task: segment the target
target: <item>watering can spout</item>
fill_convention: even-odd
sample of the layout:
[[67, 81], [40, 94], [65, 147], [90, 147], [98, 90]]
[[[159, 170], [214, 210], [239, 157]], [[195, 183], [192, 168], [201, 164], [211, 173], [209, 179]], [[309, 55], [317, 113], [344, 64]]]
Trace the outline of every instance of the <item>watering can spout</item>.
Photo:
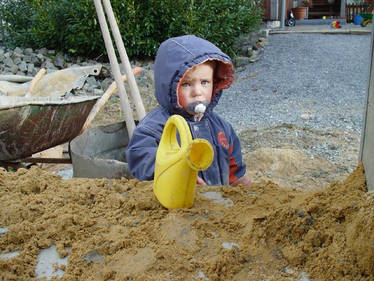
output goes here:
[[[155, 171], [153, 189], [156, 197], [163, 206], [169, 209], [180, 208], [188, 208], [192, 207], [194, 201], [197, 175], [198, 171], [207, 169], [213, 161], [214, 152], [210, 143], [204, 139], [197, 139], [193, 140], [187, 123], [180, 115], [173, 115], [168, 120], [165, 125], [156, 156]], [[177, 138], [177, 132], [178, 130], [180, 141], [180, 145]]]

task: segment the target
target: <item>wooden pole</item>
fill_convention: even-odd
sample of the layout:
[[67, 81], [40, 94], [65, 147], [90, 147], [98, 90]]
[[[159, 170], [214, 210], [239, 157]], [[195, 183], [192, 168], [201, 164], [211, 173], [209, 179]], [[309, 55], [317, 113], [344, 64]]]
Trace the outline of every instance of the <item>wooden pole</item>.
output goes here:
[[105, 17], [102, 5], [101, 4], [101, 0], [94, 0], [94, 2], [103, 37], [106, 48], [109, 58], [114, 77], [117, 84], [118, 90], [120, 96], [121, 106], [122, 112], [124, 115], [129, 136], [131, 138], [132, 135], [135, 128], [135, 123], [132, 115], [132, 111], [129, 102], [124, 85], [123, 86], [120, 70], [113, 45], [111, 39], [108, 26]]
[[125, 68], [125, 72], [127, 76], [130, 87], [130, 92], [135, 105], [138, 119], [141, 120], [145, 115], [145, 111], [136, 81], [131, 69], [131, 65], [125, 48], [123, 43], [117, 23], [109, 0], [103, 0], [104, 7], [110, 24], [111, 29], [121, 60], [121, 61]]

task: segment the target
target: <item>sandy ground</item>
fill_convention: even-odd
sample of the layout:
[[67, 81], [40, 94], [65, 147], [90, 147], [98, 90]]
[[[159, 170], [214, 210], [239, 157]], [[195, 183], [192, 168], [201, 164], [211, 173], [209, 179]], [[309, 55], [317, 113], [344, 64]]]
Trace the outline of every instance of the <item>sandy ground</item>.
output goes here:
[[[291, 126], [240, 132], [244, 158], [255, 184], [250, 188], [234, 188], [227, 186], [198, 187], [194, 205], [191, 209], [167, 210], [159, 204], [152, 191], [152, 182], [141, 182], [125, 179], [64, 179], [52, 172], [61, 166], [33, 167], [12, 172], [0, 171], [0, 272], [0, 280], [37, 280], [40, 275], [40, 256], [44, 250], [56, 249], [60, 258], [65, 258], [65, 263], [54, 262], [52, 273], [45, 279], [66, 280], [302, 280], [374, 280], [374, 194], [366, 191], [364, 172], [362, 166], [357, 164], [359, 136], [338, 131], [325, 134]], [[93, 126], [112, 123], [118, 119], [118, 104], [109, 102], [95, 120]], [[334, 159], [316, 155], [312, 156], [304, 149], [320, 144], [335, 144], [337, 152]]]
[[[19, 170], [15, 172], [0, 171], [0, 280], [37, 280], [40, 255], [46, 249], [56, 248], [60, 258], [65, 258], [65, 264], [53, 263], [54, 280], [296, 280], [374, 280], [374, 194], [366, 191], [364, 172], [362, 166], [358, 164], [359, 136], [349, 132], [333, 131], [328, 134], [288, 125], [258, 130], [251, 129], [240, 133], [244, 159], [254, 183], [251, 188], [234, 188], [227, 186], [198, 187], [195, 203], [191, 209], [169, 210], [162, 207], [153, 195], [152, 182], [122, 179], [72, 179], [64, 180], [53, 172], [63, 167], [54, 165]], [[92, 126], [110, 124], [120, 120], [118, 102], [109, 101], [95, 119]], [[322, 153], [310, 154], [307, 149], [322, 145], [335, 147], [334, 157], [330, 158]], [[153, 100], [143, 97], [147, 106], [154, 106]]]
[[68, 256], [68, 265], [54, 268], [65, 271], [60, 280], [374, 280], [374, 194], [366, 192], [365, 179], [362, 167], [358, 166], [343, 182], [336, 182], [321, 190], [284, 189], [269, 181], [254, 184], [251, 188], [234, 188], [227, 186], [199, 187], [194, 205], [191, 209], [166, 210], [156, 200], [152, 191], [152, 182], [140, 182], [136, 180], [84, 179], [62, 180], [60, 176], [49, 173], [37, 167], [10, 172], [0, 171], [0, 217], [1, 227], [9, 229], [1, 235], [0, 244], [1, 253], [19, 251], [15, 257], [0, 261], [0, 280], [33, 280], [38, 256], [41, 250], [55, 245], [61, 257]]

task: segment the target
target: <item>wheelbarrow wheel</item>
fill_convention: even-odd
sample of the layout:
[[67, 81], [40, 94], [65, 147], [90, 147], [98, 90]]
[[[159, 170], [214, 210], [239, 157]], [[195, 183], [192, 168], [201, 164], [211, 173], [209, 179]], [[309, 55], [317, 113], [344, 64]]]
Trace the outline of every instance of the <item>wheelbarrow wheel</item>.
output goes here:
[[296, 23], [295, 19], [291, 18], [289, 20], [288, 18], [285, 22], [285, 25], [288, 26], [295, 26], [296, 24]]

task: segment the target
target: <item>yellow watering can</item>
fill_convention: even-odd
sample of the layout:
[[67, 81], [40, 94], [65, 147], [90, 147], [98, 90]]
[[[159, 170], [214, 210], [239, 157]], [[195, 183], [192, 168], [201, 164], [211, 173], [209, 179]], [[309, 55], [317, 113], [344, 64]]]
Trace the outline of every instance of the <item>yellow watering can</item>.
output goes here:
[[[197, 176], [198, 171], [207, 169], [213, 161], [214, 152], [210, 143], [204, 139], [192, 139], [191, 133], [188, 125], [184, 118], [178, 115], [172, 115], [166, 122], [156, 155], [155, 170], [153, 189], [155, 196], [163, 206], [169, 209], [180, 208], [188, 208], [192, 207], [194, 201]], [[177, 139], [177, 130], [180, 138], [180, 146]]]

